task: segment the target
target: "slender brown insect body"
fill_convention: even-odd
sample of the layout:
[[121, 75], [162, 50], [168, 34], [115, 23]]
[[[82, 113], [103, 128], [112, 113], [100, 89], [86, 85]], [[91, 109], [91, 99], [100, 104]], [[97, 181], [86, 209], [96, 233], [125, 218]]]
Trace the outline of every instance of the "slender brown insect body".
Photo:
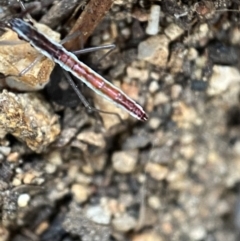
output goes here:
[[141, 106], [112, 84], [83, 63], [72, 53], [68, 51], [61, 45], [51, 40], [46, 36], [38, 31], [30, 24], [19, 18], [12, 18], [5, 26], [9, 28], [18, 34], [19, 38], [28, 42], [38, 51], [42, 54], [48, 58], [52, 59], [55, 63], [59, 64], [63, 69], [69, 72], [84, 83], [98, 94], [126, 110], [129, 114], [138, 119], [144, 121], [148, 119], [147, 115]]

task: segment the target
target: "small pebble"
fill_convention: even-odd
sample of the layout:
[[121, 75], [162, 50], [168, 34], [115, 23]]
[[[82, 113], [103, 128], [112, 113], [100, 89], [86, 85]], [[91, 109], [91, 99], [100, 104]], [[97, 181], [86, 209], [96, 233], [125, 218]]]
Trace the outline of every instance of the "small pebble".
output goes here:
[[161, 203], [159, 197], [155, 196], [150, 196], [148, 199], [148, 203], [151, 208], [155, 210], [157, 210], [161, 207]]
[[[78, 205], [74, 202], [70, 203], [70, 209], [68, 206], [69, 211], [64, 216], [64, 220], [62, 224], [62, 219], [57, 219], [59, 220], [56, 232], [54, 231], [55, 235], [50, 237], [56, 237], [56, 234], [59, 234], [59, 230], [62, 235], [60, 236], [65, 236], [66, 232], [68, 237], [64, 237], [60, 239], [67, 241], [73, 240], [71, 236], [77, 237], [76, 238], [76, 240], [89, 241], [107, 241], [111, 240], [110, 233], [111, 235], [111, 227], [109, 227], [108, 223], [101, 223], [99, 224], [92, 220], [87, 217], [85, 211]], [[97, 212], [97, 216], [102, 214]], [[51, 240], [56, 240], [56, 238], [52, 238]], [[103, 219], [100, 216], [99, 219]], [[89, 207], [90, 209], [94, 207]], [[51, 232], [50, 235], [52, 234]]]
[[7, 158], [7, 161], [11, 162], [15, 162], [18, 161], [19, 157], [19, 153], [17, 152], [13, 152], [9, 154]]
[[108, 130], [117, 125], [120, 124], [121, 121], [120, 121], [119, 117], [120, 116], [122, 120], [123, 121], [129, 118], [129, 114], [124, 110], [121, 108], [120, 108], [114, 104], [103, 98], [99, 95], [94, 93], [93, 95], [95, 106], [96, 107], [101, 110], [113, 113], [117, 113], [119, 116], [114, 115], [115, 114], [111, 115], [102, 113], [98, 113], [101, 115], [105, 129]]
[[165, 93], [159, 92], [155, 95], [154, 102], [154, 106], [159, 106], [157, 105], [168, 103], [169, 101], [169, 95], [168, 97]]
[[30, 200], [30, 198], [29, 194], [21, 194], [18, 198], [17, 202], [19, 207], [26, 207], [28, 204]]
[[31, 184], [35, 177], [36, 177], [35, 174], [30, 172], [31, 173], [27, 173], [24, 175], [23, 182], [25, 184]]
[[52, 164], [56, 166], [58, 166], [62, 165], [62, 161], [63, 163], [61, 153], [58, 151], [52, 151], [48, 156], [48, 161]]
[[161, 237], [160, 234], [157, 233], [157, 232], [151, 231], [153, 232], [146, 232], [139, 234], [135, 234], [133, 237], [132, 241], [165, 241], [165, 238]]
[[56, 172], [57, 168], [56, 166], [50, 163], [48, 163], [47, 165], [46, 163], [45, 169], [46, 173], [50, 174], [54, 174], [52, 173]]
[[159, 147], [155, 147], [150, 150], [149, 157], [150, 162], [162, 164], [166, 164], [170, 162], [172, 159], [172, 152], [171, 148], [165, 145], [166, 146]]
[[123, 216], [117, 217], [112, 220], [112, 224], [115, 230], [119, 231], [120, 232], [127, 232], [135, 228], [136, 224], [137, 224], [137, 220], [131, 216], [127, 215], [129, 214], [124, 214]]
[[87, 218], [88, 218], [94, 222], [100, 224], [104, 225], [108, 225], [110, 222], [111, 216], [109, 211], [105, 210], [100, 206], [90, 206], [92, 207], [88, 207], [87, 211], [86, 209], [86, 214]]
[[189, 61], [192, 61], [197, 59], [198, 57], [198, 52], [194, 47], [193, 49], [192, 47], [188, 49], [188, 52], [187, 57]]
[[171, 97], [174, 101], [174, 99], [178, 99], [183, 90], [181, 85], [178, 85], [176, 84], [172, 86], [171, 89]]
[[105, 32], [102, 36], [102, 40], [104, 41], [108, 41], [110, 38], [110, 36], [108, 32]]
[[184, 30], [174, 23], [170, 23], [168, 27], [164, 29], [164, 32], [168, 38], [170, 38], [171, 41], [173, 41], [177, 39], [179, 37], [184, 33]]
[[67, 171], [67, 176], [72, 179], [76, 179], [77, 176], [79, 172], [79, 166], [77, 165], [73, 165], [69, 166], [69, 167]]
[[139, 10], [141, 9], [135, 8], [137, 9], [133, 9], [132, 16], [141, 22], [144, 22], [148, 21], [148, 14], [146, 12]]
[[146, 33], [150, 35], [155, 35], [157, 34], [159, 30], [160, 14], [161, 9], [159, 5], [154, 5], [154, 3], [151, 7], [150, 12], [148, 19], [148, 24], [146, 29]]
[[6, 156], [10, 154], [11, 150], [11, 148], [10, 147], [0, 146], [0, 153], [1, 153]]
[[34, 183], [35, 184], [39, 186], [43, 184], [45, 181], [45, 179], [40, 177], [36, 177], [38, 178], [35, 178]]
[[186, 128], [190, 128], [188, 127], [192, 125], [192, 123], [196, 123], [199, 121], [198, 118], [196, 111], [193, 107], [186, 104], [187, 103], [182, 102], [178, 101], [180, 102], [175, 103], [173, 107], [172, 120], [176, 122], [177, 123], [179, 127]]
[[236, 27], [238, 26], [234, 27], [232, 31], [230, 33], [229, 39], [231, 43], [232, 44], [236, 46], [240, 41], [240, 32], [238, 27]]
[[233, 147], [233, 151], [238, 155], [240, 155], [240, 140], [238, 140], [234, 143]]
[[121, 28], [121, 33], [126, 39], [129, 38], [129, 37], [131, 33], [129, 28], [123, 28], [122, 30]]
[[152, 117], [152, 119], [151, 117], [148, 124], [150, 128], [154, 130], [158, 128], [159, 127], [161, 123], [161, 119], [156, 117]]
[[129, 151], [124, 151], [114, 152], [112, 157], [112, 161], [114, 170], [120, 173], [131, 173], [135, 168], [137, 163], [138, 157], [138, 151], [136, 150], [127, 150]]
[[90, 157], [92, 167], [91, 167], [93, 172], [96, 171], [101, 172], [99, 171], [103, 171], [107, 161], [107, 155], [108, 154], [104, 153], [99, 155], [93, 156]]
[[143, 82], [147, 80], [149, 76], [149, 72], [148, 74], [149, 71], [145, 69], [142, 70], [138, 68], [130, 66], [128, 66], [126, 70], [127, 72], [127, 76], [132, 79], [137, 79], [142, 81]]
[[96, 146], [100, 148], [104, 148], [106, 146], [106, 142], [102, 133], [91, 132], [89, 131], [84, 131], [86, 132], [81, 132], [81, 133], [77, 135], [77, 139], [81, 141], [89, 144], [92, 145]]
[[143, 133], [139, 133], [135, 135], [133, 135], [127, 138], [123, 144], [123, 149], [128, 149], [126, 150], [133, 149], [137, 149], [146, 147], [151, 141], [151, 136]]
[[116, 215], [115, 216], [125, 212], [126, 210], [125, 204], [124, 206], [122, 203], [115, 199], [110, 199], [107, 204], [108, 206], [108, 208], [112, 215]]
[[150, 77], [152, 80], [156, 80], [158, 82], [160, 79], [160, 73], [159, 72], [155, 72], [154, 70], [150, 72]]
[[35, 231], [36, 234], [40, 236], [40, 235], [46, 231], [49, 227], [49, 223], [46, 221], [42, 222], [38, 225], [38, 226]]
[[22, 184], [20, 179], [16, 178], [14, 178], [12, 182], [12, 185], [16, 187], [17, 186], [21, 185]]
[[60, 135], [57, 140], [56, 139], [55, 145], [60, 148], [61, 147], [62, 147], [68, 144], [72, 138], [74, 138], [77, 132], [77, 128], [66, 128], [61, 131]]
[[160, 165], [161, 164], [151, 163], [150, 162], [146, 164], [145, 170], [152, 178], [158, 180], [156, 181], [160, 181], [166, 178], [167, 174], [168, 174], [169, 170], [166, 166]]
[[84, 185], [78, 184], [73, 184], [71, 188], [71, 191], [73, 195], [74, 199], [77, 203], [81, 203], [80, 204], [84, 202], [88, 199], [89, 195], [89, 187]]
[[222, 92], [226, 91], [231, 84], [240, 82], [240, 73], [238, 69], [234, 67], [226, 66], [215, 65], [213, 68], [213, 73], [209, 82], [209, 86], [207, 90], [208, 95], [212, 96], [221, 94]]
[[151, 93], [155, 93], [159, 88], [159, 85], [157, 81], [152, 81], [149, 86], [149, 90]]
[[169, 53], [169, 47], [168, 49], [169, 39], [164, 35], [158, 35], [150, 37], [149, 38], [141, 42], [138, 46], [138, 59], [148, 61], [148, 62], [157, 66], [165, 68], [167, 64]]
[[196, 147], [193, 145], [184, 145], [186, 146], [181, 146], [179, 152], [183, 156], [185, 160], [189, 160], [194, 157], [194, 155], [196, 152]]
[[92, 177], [88, 175], [86, 175], [83, 173], [78, 172], [76, 178], [75, 177], [76, 182], [83, 184], [87, 184], [86, 185], [91, 183], [92, 181]]
[[199, 227], [191, 228], [190, 231], [189, 236], [192, 240], [196, 240], [196, 241], [200, 240], [204, 240], [206, 236], [207, 233], [205, 228], [201, 226], [197, 226]]
[[89, 164], [90, 162], [87, 164], [82, 166], [82, 170], [84, 174], [91, 175], [94, 173], [93, 167]]

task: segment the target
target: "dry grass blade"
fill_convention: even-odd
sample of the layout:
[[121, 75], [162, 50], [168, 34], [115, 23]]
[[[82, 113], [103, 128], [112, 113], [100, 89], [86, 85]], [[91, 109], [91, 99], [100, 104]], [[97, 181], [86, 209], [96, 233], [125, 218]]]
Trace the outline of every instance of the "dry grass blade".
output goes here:
[[[97, 25], [98, 25], [109, 10], [112, 5], [113, 1], [111, 0], [90, 0], [88, 4], [86, 5], [84, 10], [80, 16], [71, 30], [69, 34], [71, 34], [77, 31], [81, 31], [83, 34], [83, 38], [82, 40], [84, 44], [88, 38], [93, 32]], [[78, 46], [80, 45], [79, 39], [74, 39], [65, 44], [65, 47], [70, 50], [75, 50], [80, 48], [82, 46]]]

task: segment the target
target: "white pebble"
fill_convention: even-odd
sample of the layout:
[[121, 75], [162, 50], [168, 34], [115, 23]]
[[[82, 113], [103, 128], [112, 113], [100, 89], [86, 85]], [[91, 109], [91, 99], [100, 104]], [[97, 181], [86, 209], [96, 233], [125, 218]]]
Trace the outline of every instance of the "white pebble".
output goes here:
[[152, 81], [149, 86], [149, 91], [152, 93], [154, 93], [158, 90], [159, 86], [158, 82], [156, 81]]
[[159, 197], [152, 195], [154, 196], [151, 196], [148, 198], [148, 202], [149, 206], [155, 210], [157, 210], [161, 207], [161, 203]]
[[96, 223], [100, 224], [107, 225], [111, 222], [110, 221], [111, 216], [109, 211], [105, 210], [100, 206], [91, 206], [93, 207], [89, 207], [86, 212], [86, 215], [88, 218], [89, 219]]
[[153, 130], [158, 128], [160, 126], [161, 122], [161, 120], [160, 119], [156, 117], [152, 117], [149, 121], [149, 127], [150, 125], [151, 129], [153, 129]]
[[10, 147], [0, 146], [0, 152], [4, 155], [6, 156], [10, 154], [11, 148]]
[[217, 95], [227, 90], [230, 85], [234, 83], [240, 82], [240, 73], [237, 68], [233, 67], [216, 65], [213, 68], [213, 73], [209, 82], [208, 95], [212, 96]]
[[53, 174], [57, 169], [58, 168], [54, 165], [50, 163], [48, 163], [45, 168], [45, 171], [49, 174]]
[[160, 7], [159, 5], [152, 5], [150, 11], [150, 12], [148, 20], [148, 24], [146, 29], [146, 33], [150, 35], [156, 35], [158, 33], [159, 29], [160, 13], [161, 8]]
[[124, 28], [121, 30], [121, 34], [126, 38], [128, 38], [129, 37], [131, 33], [129, 28]]
[[204, 240], [204, 239], [206, 236], [206, 231], [204, 227], [199, 226], [199, 227], [192, 228], [190, 231], [189, 235], [192, 241], [193, 240]]
[[17, 202], [19, 207], [26, 207], [28, 205], [30, 198], [31, 197], [27, 194], [22, 194], [18, 197], [18, 201]]

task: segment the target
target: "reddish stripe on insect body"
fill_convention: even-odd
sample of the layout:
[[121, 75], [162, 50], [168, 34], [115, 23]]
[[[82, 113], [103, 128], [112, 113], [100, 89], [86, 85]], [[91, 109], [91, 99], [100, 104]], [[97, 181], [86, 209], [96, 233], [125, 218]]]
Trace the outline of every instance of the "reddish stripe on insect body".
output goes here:
[[81, 80], [81, 76], [82, 77], [87, 80], [90, 84], [104, 95], [108, 96], [112, 101], [122, 106], [130, 112], [134, 114], [138, 119], [143, 120], [147, 120], [147, 116], [146, 114], [141, 107], [128, 97], [121, 91], [109, 83], [105, 81], [102, 77], [98, 76], [89, 68], [79, 61], [77, 61], [66, 53], [63, 52], [59, 54], [59, 60], [71, 69], [73, 74], [74, 72]]

